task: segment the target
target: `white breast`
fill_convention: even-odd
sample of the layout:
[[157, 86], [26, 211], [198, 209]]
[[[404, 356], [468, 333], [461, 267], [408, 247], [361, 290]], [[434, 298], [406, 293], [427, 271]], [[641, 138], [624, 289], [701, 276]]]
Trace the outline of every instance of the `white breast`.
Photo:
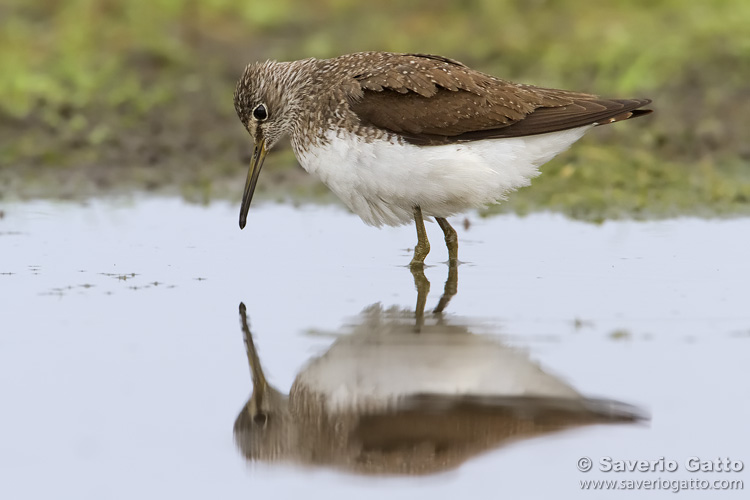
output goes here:
[[566, 149], [593, 126], [589, 125], [569, 130], [531, 136], [477, 141], [445, 145], [421, 147], [382, 140], [369, 142], [347, 131], [327, 132], [325, 144], [296, 152], [298, 160], [304, 169], [317, 176], [355, 213], [366, 223], [373, 226], [406, 224], [412, 221], [413, 207], [420, 206], [425, 216], [447, 217], [474, 208], [479, 208], [505, 199], [507, 193], [530, 184], [530, 179], [540, 174], [538, 167]]
[[329, 413], [349, 411], [387, 409], [402, 397], [424, 394], [451, 396], [465, 395], [495, 397], [534, 396], [538, 397], [579, 398], [580, 394], [560, 379], [545, 372], [524, 353], [501, 344], [492, 338], [450, 331], [443, 333], [436, 331], [424, 331], [417, 335], [410, 331], [394, 331], [389, 333], [348, 335], [340, 339], [322, 356], [314, 360], [299, 374], [295, 383], [298, 387], [321, 398]]

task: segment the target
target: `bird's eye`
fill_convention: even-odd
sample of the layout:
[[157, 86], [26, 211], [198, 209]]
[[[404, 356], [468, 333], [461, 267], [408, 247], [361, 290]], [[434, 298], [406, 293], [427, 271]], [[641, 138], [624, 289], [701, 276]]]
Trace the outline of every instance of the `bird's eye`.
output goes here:
[[256, 120], [261, 121], [265, 121], [268, 117], [268, 113], [264, 104], [259, 104], [253, 111], [253, 116]]

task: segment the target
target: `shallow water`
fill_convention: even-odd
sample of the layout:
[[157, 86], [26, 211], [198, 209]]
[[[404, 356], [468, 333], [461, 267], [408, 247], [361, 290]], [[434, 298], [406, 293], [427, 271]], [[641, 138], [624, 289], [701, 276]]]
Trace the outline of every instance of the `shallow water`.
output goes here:
[[[581, 492], [580, 480], [744, 480], [747, 487], [749, 465], [741, 472], [688, 472], [685, 463], [690, 457], [750, 461], [750, 376], [750, 309], [748, 299], [750, 219], [580, 223], [554, 215], [471, 217], [468, 230], [456, 219], [460, 240], [457, 292], [440, 318], [432, 315], [449, 273], [437, 225], [427, 225], [432, 244], [426, 275], [431, 284], [422, 332], [417, 335], [415, 279], [406, 267], [415, 238], [412, 227], [375, 230], [337, 207], [252, 206], [246, 230], [237, 229], [237, 206], [219, 203], [204, 208], [172, 199], [95, 200], [85, 204], [41, 202], [5, 204], [0, 222], [0, 387], [3, 403], [0, 460], [2, 498], [265, 497], [411, 496], [424, 492], [438, 498], [487, 494], [510, 498], [604, 498], [604, 492]], [[310, 443], [307, 424], [289, 420], [278, 430], [270, 413], [258, 432], [274, 431], [284, 443], [264, 444], [263, 437], [234, 427], [253, 389], [238, 311], [239, 302], [246, 304], [251, 342], [270, 385], [286, 396], [295, 381], [337, 403], [327, 410], [318, 408], [317, 421], [337, 424]], [[641, 420], [604, 424], [579, 412], [556, 429], [492, 435], [501, 423], [478, 414], [538, 423], [551, 406], [514, 398], [532, 386], [607, 407]], [[357, 461], [363, 423], [374, 404], [391, 446]], [[677, 472], [602, 472], [600, 458], [675, 461]], [[395, 427], [445, 433], [456, 428], [450, 445], [407, 445], [393, 436]], [[680, 498], [742, 498], [744, 491], [682, 491]], [[356, 337], [373, 330], [370, 316], [392, 311], [384, 337]], [[580, 457], [592, 458], [595, 470], [584, 474], [576, 468]], [[408, 475], [410, 460], [426, 463], [418, 477]], [[376, 468], [378, 457], [399, 463], [397, 469]], [[427, 414], [445, 417], [441, 424], [423, 424]], [[249, 435], [258, 447], [253, 455], [242, 440]], [[459, 447], [473, 434], [472, 449]], [[345, 418], [329, 416], [345, 406]], [[647, 495], [670, 496], [668, 489]]]

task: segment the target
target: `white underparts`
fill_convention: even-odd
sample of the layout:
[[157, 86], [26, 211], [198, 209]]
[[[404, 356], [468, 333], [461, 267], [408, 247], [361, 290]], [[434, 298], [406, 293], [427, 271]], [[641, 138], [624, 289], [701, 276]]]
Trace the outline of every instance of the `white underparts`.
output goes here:
[[479, 208], [506, 199], [507, 193], [530, 184], [530, 180], [540, 173], [538, 168], [579, 139], [592, 125], [572, 129], [531, 136], [477, 141], [446, 145], [421, 147], [382, 140], [367, 141], [347, 131], [327, 132], [323, 145], [296, 152], [302, 167], [310, 173], [318, 176], [345, 204], [366, 223], [373, 226], [406, 224], [412, 221], [414, 206], [420, 206], [425, 216], [446, 217], [474, 208]]

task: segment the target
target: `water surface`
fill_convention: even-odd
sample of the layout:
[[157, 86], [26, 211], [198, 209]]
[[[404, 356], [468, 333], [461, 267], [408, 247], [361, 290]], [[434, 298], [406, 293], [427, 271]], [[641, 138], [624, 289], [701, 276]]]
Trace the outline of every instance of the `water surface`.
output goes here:
[[[638, 413], [637, 422], [578, 422], [563, 429], [494, 442], [442, 469], [415, 477], [390, 471], [385, 478], [327, 461], [248, 460], [234, 427], [253, 390], [237, 305], [245, 303], [253, 341], [268, 381], [281, 395], [289, 394], [296, 377], [309, 377], [324, 359], [344, 360], [369, 375], [373, 351], [349, 340], [370, 310], [399, 310], [409, 327], [417, 299], [414, 278], [406, 267], [415, 238], [412, 227], [375, 230], [341, 209], [276, 205], [252, 207], [246, 230], [237, 229], [237, 206], [225, 204], [200, 207], [172, 199], [95, 200], [84, 204], [37, 202], [3, 205], [0, 221], [0, 375], [3, 404], [1, 460], [3, 498], [76, 498], [304, 496], [335, 498], [352, 495], [409, 497], [426, 492], [437, 498], [465, 495], [522, 498], [607, 497], [602, 492], [580, 492], [580, 479], [748, 479], [748, 473], [689, 473], [682, 464], [689, 458], [750, 460], [749, 403], [750, 315], [748, 296], [750, 219], [714, 220], [682, 219], [653, 222], [608, 222], [599, 226], [574, 222], [556, 215], [470, 217], [468, 230], [456, 219], [460, 245], [457, 291], [440, 318], [431, 316], [449, 274], [440, 232], [434, 224], [427, 225], [433, 248], [425, 275], [430, 282], [425, 325], [461, 329], [469, 352], [481, 343], [492, 362], [512, 351], [513, 357], [494, 364], [491, 391], [520, 368], [540, 374], [557, 389], [589, 401], [615, 401]], [[624, 460], [677, 460], [678, 472], [606, 473], [596, 470], [600, 457]], [[450, 406], [475, 385], [451, 386], [454, 380], [471, 381], [473, 371], [428, 388], [450, 393]], [[743, 493], [682, 491], [682, 498], [740, 498]], [[595, 471], [583, 474], [575, 466], [581, 456], [594, 459]], [[396, 360], [397, 347], [384, 357], [409, 376], [408, 363]], [[456, 363], [445, 370], [478, 369], [479, 363]], [[646, 494], [668, 497], [669, 490]], [[436, 358], [448, 356], [443, 345]]]

